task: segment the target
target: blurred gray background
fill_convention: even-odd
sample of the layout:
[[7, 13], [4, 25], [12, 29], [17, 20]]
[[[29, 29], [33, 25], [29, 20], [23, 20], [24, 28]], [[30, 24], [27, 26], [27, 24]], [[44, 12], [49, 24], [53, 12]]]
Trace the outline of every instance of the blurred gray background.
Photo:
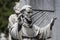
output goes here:
[[55, 0], [55, 4], [56, 12], [55, 10], [56, 17], [59, 19], [57, 19], [55, 24], [56, 32], [56, 40], [60, 40], [60, 0]]

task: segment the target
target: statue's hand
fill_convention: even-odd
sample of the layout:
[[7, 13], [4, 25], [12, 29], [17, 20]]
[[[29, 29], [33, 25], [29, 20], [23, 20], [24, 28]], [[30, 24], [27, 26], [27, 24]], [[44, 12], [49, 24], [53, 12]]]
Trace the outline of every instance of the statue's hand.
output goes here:
[[54, 22], [57, 18], [58, 17], [55, 18], [53, 17]]
[[54, 17], [51, 19], [51, 23], [52, 23], [58, 18]]
[[53, 17], [51, 21], [50, 28], [52, 31], [52, 28], [54, 24], [54, 23], [57, 18], [55, 18]]

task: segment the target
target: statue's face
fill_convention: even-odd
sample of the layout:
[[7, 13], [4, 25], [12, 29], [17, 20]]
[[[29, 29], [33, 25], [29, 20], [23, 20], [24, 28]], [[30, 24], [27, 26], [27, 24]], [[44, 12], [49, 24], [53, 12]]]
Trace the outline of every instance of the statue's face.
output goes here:
[[15, 9], [15, 13], [18, 14], [20, 13], [20, 10], [19, 9]]
[[24, 23], [25, 27], [30, 27], [30, 25], [32, 22], [31, 16], [32, 14], [32, 9], [30, 8], [26, 8], [25, 12], [24, 13], [24, 17], [25, 17], [23, 25]]
[[25, 11], [24, 15], [25, 13], [25, 17], [27, 17], [30, 21], [32, 13], [32, 9], [30, 8], [26, 8]]

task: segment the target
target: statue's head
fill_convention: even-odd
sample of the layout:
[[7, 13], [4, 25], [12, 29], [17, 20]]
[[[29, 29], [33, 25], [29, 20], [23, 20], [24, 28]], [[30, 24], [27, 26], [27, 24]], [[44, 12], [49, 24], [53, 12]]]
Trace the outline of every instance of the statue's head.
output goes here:
[[13, 9], [14, 10], [16, 14], [20, 14], [20, 7], [19, 9], [20, 4], [21, 3], [17, 2]]
[[20, 11], [23, 15], [23, 25], [27, 27], [29, 27], [32, 22], [31, 16], [32, 14], [32, 7], [30, 5], [26, 5], [22, 7]]

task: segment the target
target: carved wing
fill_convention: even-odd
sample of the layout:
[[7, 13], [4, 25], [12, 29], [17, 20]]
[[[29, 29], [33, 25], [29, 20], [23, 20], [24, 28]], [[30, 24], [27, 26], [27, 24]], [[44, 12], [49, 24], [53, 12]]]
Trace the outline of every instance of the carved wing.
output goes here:
[[50, 22], [52, 17], [53, 17], [54, 13], [52, 12], [40, 11], [34, 11], [32, 16], [32, 20], [33, 20], [32, 24], [34, 24], [40, 27], [44, 27], [45, 26]]

